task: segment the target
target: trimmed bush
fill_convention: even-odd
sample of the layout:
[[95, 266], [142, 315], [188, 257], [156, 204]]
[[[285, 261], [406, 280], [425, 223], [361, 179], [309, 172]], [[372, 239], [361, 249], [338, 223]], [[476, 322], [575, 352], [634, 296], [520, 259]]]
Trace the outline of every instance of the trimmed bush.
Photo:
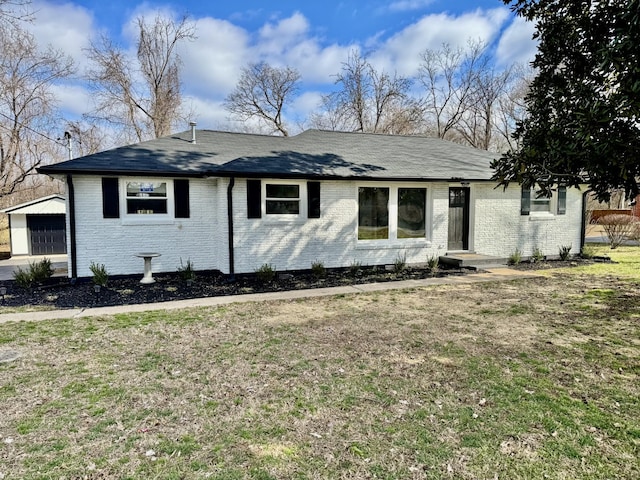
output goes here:
[[104, 264], [99, 264], [92, 262], [89, 267], [93, 275], [92, 279], [94, 284], [102, 287], [106, 287], [109, 279], [109, 275]]
[[266, 263], [254, 271], [258, 280], [264, 283], [268, 283], [274, 280], [276, 275], [276, 271], [272, 265]]

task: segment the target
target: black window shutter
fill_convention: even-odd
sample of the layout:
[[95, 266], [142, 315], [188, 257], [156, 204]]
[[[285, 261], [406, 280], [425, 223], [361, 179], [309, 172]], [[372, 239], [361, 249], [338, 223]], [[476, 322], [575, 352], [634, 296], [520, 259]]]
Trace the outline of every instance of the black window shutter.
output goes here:
[[320, 218], [320, 182], [311, 182], [307, 182], [308, 209], [308, 218]]
[[189, 180], [185, 179], [177, 179], [173, 181], [174, 185], [175, 216], [175, 218], [190, 218], [189, 192]]
[[248, 179], [247, 182], [247, 208], [248, 218], [261, 218], [261, 181]]
[[566, 214], [566, 186], [558, 186], [557, 213], [558, 215], [562, 215]]
[[522, 189], [521, 196], [521, 215], [529, 215], [530, 213], [531, 193], [531, 189], [523, 187]]
[[119, 182], [118, 178], [102, 178], [102, 183], [103, 217], [106, 218], [119, 218], [120, 214], [119, 201]]

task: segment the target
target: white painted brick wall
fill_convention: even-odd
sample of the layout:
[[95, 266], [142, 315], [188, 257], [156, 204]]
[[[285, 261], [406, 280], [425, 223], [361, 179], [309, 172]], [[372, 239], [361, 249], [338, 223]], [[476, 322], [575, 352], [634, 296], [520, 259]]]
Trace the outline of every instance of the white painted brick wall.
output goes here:
[[[357, 181], [324, 181], [321, 185], [321, 218], [289, 222], [275, 221], [269, 218], [247, 219], [246, 180], [237, 179], [233, 188], [235, 273], [251, 273], [267, 262], [279, 271], [311, 268], [312, 262], [321, 261], [327, 268], [345, 266], [358, 262], [363, 265], [392, 264], [398, 257], [405, 256], [408, 263], [425, 262], [430, 255], [442, 255], [447, 252], [449, 183], [427, 183], [428, 241], [409, 246], [407, 241], [371, 242], [367, 247], [357, 240]], [[78, 277], [90, 276], [90, 262], [104, 263], [111, 274], [142, 274], [143, 261], [133, 255], [143, 251], [157, 251], [163, 255], [153, 260], [153, 272], [177, 270], [181, 260], [191, 259], [197, 270], [216, 269], [229, 274], [227, 202], [228, 179], [190, 179], [190, 218], [159, 225], [129, 225], [121, 219], [102, 219], [101, 178], [82, 175], [74, 178], [76, 208]], [[581, 191], [567, 189], [567, 215], [541, 217], [520, 215], [520, 188], [515, 186], [504, 191], [490, 184], [471, 185], [470, 249], [482, 254], [507, 257], [518, 247], [526, 257], [537, 247], [546, 255], [557, 255], [560, 245], [572, 245], [574, 253], [579, 250], [581, 227]]]
[[[218, 269], [218, 256], [220, 250], [226, 249], [226, 241], [221, 242], [221, 235], [226, 233], [226, 225], [218, 224], [218, 215], [220, 210], [217, 180], [190, 179], [190, 219], [174, 219], [166, 224], [127, 224], [126, 219], [103, 219], [102, 207], [101, 178], [90, 176], [74, 176], [76, 215], [76, 240], [78, 277], [92, 276], [89, 268], [90, 262], [103, 263], [110, 274], [143, 274], [143, 259], [134, 256], [140, 252], [159, 252], [161, 256], [152, 260], [153, 272], [176, 271], [180, 265], [180, 259], [185, 262], [190, 259], [197, 270]], [[153, 217], [148, 220], [153, 223]]]
[[[578, 253], [580, 248], [582, 219], [582, 192], [576, 189], [567, 189], [567, 197], [566, 214], [562, 215], [532, 213], [528, 215], [520, 215], [521, 191], [517, 184], [505, 190], [484, 184], [472, 186], [472, 203], [476, 211], [472, 211], [473, 227], [472, 241], [473, 249], [478, 253], [503, 257], [507, 257], [518, 248], [524, 256], [530, 256], [537, 247], [546, 255], [558, 255], [560, 246], [572, 246], [572, 253]], [[555, 199], [551, 206], [555, 207]]]

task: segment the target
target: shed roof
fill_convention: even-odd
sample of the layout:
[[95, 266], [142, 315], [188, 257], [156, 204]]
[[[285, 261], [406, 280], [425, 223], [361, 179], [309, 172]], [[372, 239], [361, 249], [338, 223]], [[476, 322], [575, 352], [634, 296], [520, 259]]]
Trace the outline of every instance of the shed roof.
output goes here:
[[41, 174], [82, 174], [200, 176], [283, 177], [316, 178], [349, 178], [415, 180], [490, 180], [493, 173], [489, 165], [495, 154], [432, 137], [352, 133], [315, 130], [309, 130], [292, 137], [283, 137], [204, 130], [197, 130], [197, 143], [191, 143], [191, 132], [187, 131], [158, 139], [118, 148], [40, 168]]
[[0, 210], [0, 212], [8, 214], [64, 214], [66, 211], [66, 204], [64, 195], [54, 194], [26, 202]]

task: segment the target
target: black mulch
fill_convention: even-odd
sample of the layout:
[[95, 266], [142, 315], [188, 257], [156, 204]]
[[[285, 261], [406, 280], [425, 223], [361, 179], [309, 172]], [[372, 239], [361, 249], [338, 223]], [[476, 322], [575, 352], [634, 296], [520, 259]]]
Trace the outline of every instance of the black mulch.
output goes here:
[[[324, 276], [319, 277], [308, 271], [288, 272], [278, 275], [275, 280], [268, 282], [261, 281], [254, 275], [238, 275], [233, 279], [214, 271], [197, 272], [195, 280], [189, 284], [177, 273], [166, 273], [154, 274], [156, 283], [148, 285], [140, 284], [141, 275], [110, 278], [107, 286], [101, 288], [96, 292], [93, 284], [88, 278], [73, 283], [67, 278], [51, 278], [47, 282], [27, 289], [18, 287], [14, 281], [5, 281], [0, 283], [7, 291], [2, 300], [2, 305], [9, 307], [45, 305], [61, 309], [151, 303], [186, 299], [267, 292], [273, 292], [360, 284], [469, 274], [475, 272], [471, 270], [440, 267], [436, 274], [426, 268], [409, 267], [398, 273], [383, 267], [362, 267], [355, 275], [347, 269], [327, 270]], [[523, 262], [512, 267], [523, 270], [572, 266], [599, 261], [611, 261], [606, 257], [585, 260], [578, 258], [566, 261]]]
[[346, 270], [327, 270], [324, 276], [318, 277], [307, 271], [280, 273], [275, 280], [268, 282], [261, 281], [254, 275], [238, 275], [233, 279], [214, 271], [196, 272], [196, 279], [189, 284], [177, 273], [164, 273], [154, 274], [155, 284], [140, 285], [141, 275], [110, 278], [107, 286], [96, 291], [90, 279], [85, 279], [72, 283], [66, 278], [52, 278], [42, 284], [27, 289], [19, 287], [14, 281], [5, 281], [0, 284], [8, 289], [3, 301], [4, 306], [46, 305], [61, 309], [148, 303], [207, 297], [328, 287], [368, 283], [427, 278], [435, 276], [462, 275], [470, 272], [464, 269], [439, 269], [435, 275], [426, 268], [407, 268], [399, 274], [381, 267], [363, 267], [355, 275]]

